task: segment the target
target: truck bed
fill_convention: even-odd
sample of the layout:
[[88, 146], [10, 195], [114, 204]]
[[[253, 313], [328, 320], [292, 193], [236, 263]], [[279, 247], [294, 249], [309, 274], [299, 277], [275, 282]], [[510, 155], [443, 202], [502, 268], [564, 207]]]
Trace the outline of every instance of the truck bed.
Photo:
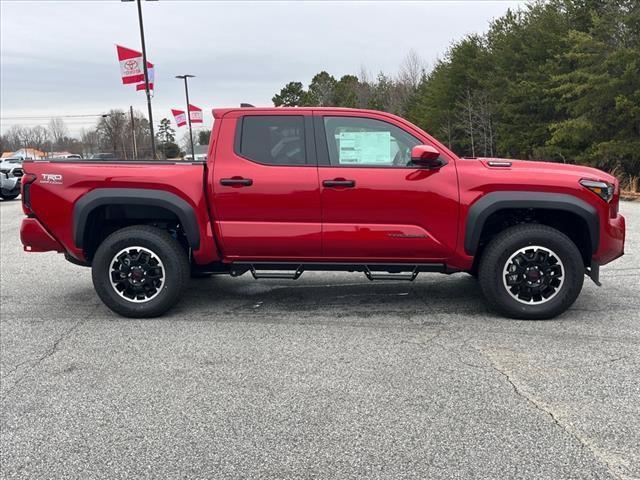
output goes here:
[[80, 261], [84, 260], [83, 249], [79, 248], [74, 240], [74, 206], [79, 198], [96, 189], [151, 189], [171, 193], [187, 202], [196, 212], [201, 241], [199, 251], [194, 251], [194, 256], [211, 256], [216, 254], [211, 232], [204, 186], [206, 164], [202, 162], [187, 162], [140, 160], [136, 161], [92, 160], [64, 160], [51, 161], [41, 160], [24, 162], [23, 167], [26, 175], [35, 175], [35, 180], [29, 185], [28, 214], [36, 218], [48, 228], [50, 234], [76, 259]]

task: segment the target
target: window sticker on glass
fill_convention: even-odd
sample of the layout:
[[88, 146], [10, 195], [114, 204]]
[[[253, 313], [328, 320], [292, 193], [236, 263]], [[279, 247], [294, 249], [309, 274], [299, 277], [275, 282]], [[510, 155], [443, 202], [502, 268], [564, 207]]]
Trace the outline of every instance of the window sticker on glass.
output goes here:
[[361, 164], [388, 165], [392, 163], [391, 152], [391, 137], [390, 132], [341, 132], [338, 137], [339, 153], [339, 164]]

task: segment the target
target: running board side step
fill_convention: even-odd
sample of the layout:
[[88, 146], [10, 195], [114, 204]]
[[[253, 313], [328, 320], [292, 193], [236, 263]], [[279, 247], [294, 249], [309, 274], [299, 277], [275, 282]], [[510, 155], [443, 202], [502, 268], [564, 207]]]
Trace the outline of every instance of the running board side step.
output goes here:
[[330, 271], [363, 272], [369, 281], [387, 280], [414, 281], [420, 272], [452, 273], [456, 270], [449, 269], [444, 263], [412, 264], [390, 263], [376, 263], [360, 264], [341, 262], [317, 262], [301, 263], [279, 262], [234, 262], [229, 265], [229, 272], [233, 277], [240, 276], [249, 271], [255, 279], [282, 279], [295, 280], [299, 278], [304, 271]]
[[375, 273], [370, 270], [368, 266], [365, 266], [364, 273], [368, 280], [372, 281], [381, 280], [393, 280], [408, 281], [413, 282], [419, 274], [419, 271], [417, 266], [409, 273]]
[[254, 279], [282, 279], [297, 280], [301, 276], [304, 271], [303, 265], [298, 265], [298, 266], [293, 273], [285, 271], [280, 272], [276, 271], [272, 271], [260, 273], [258, 271], [255, 267], [255, 264], [251, 264], [249, 269]]

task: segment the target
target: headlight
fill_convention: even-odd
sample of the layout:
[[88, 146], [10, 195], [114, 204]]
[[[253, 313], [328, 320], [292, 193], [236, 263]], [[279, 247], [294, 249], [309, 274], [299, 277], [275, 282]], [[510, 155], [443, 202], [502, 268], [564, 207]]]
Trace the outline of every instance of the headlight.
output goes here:
[[1, 168], [0, 171], [0, 173], [7, 174], [11, 171], [11, 169], [5, 168]]
[[584, 179], [580, 181], [581, 185], [590, 190], [601, 198], [608, 203], [612, 200], [614, 193], [614, 186], [607, 182]]

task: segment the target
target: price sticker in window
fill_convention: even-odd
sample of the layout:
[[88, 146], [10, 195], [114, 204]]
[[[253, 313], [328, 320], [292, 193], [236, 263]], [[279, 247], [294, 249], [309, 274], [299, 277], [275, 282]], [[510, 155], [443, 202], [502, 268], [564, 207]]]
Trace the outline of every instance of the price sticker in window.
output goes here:
[[339, 163], [344, 164], [367, 165], [390, 165], [392, 161], [391, 154], [391, 137], [390, 132], [373, 132], [342, 132], [338, 135], [339, 155]]

